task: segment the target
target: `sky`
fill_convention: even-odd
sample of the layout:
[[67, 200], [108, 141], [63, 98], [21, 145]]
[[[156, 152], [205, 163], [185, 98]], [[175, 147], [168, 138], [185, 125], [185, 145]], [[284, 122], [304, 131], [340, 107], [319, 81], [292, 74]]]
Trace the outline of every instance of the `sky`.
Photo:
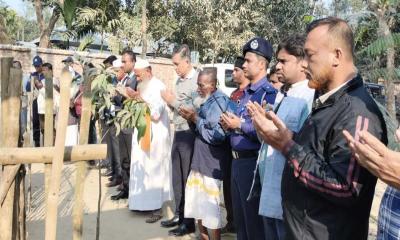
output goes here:
[[25, 5], [29, 3], [25, 2], [21, 1], [23, 0], [3, 0], [6, 4], [7, 5], [11, 8], [15, 10], [16, 10], [19, 15], [25, 15]]
[[[18, 0], [3, 0], [8, 6], [16, 11], [19, 15], [23, 16], [25, 15], [26, 7], [27, 4], [31, 4], [31, 3], [25, 0], [26, 1]], [[329, 4], [333, 1], [331, 0], [321, 0], [323, 1], [325, 6], [329, 6]]]

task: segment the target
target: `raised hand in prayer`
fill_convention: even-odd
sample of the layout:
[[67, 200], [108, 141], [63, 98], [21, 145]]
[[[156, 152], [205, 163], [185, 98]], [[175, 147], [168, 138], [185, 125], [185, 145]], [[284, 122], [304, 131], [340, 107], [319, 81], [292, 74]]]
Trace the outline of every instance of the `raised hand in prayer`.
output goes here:
[[252, 118], [254, 114], [258, 112], [259, 113], [262, 115], [266, 116], [266, 112], [272, 110], [272, 106], [270, 105], [264, 100], [262, 103], [262, 107], [258, 102], [253, 102], [249, 101], [249, 102], [246, 106], [249, 114]]
[[[359, 164], [369, 170], [372, 174], [376, 176], [389, 185], [399, 189], [400, 187], [400, 153], [393, 151], [389, 149], [375, 137], [366, 131], [362, 131], [358, 133], [358, 140], [353, 137], [348, 131], [344, 130], [343, 133], [345, 137], [349, 144], [349, 146]], [[395, 135], [400, 135], [398, 129]]]
[[171, 106], [176, 99], [176, 97], [172, 90], [168, 89], [164, 90], [161, 91], [161, 96], [166, 103]]
[[273, 121], [268, 120], [266, 116], [266, 112], [264, 108], [256, 102], [254, 102], [254, 103], [250, 101], [246, 106], [249, 114], [251, 116], [253, 124], [259, 136], [263, 139], [264, 139], [264, 131], [269, 128], [274, 129], [276, 129], [275, 125], [271, 122]]
[[196, 123], [197, 119], [197, 115], [194, 109], [181, 106], [178, 110], [178, 112], [180, 115], [181, 116], [188, 121], [195, 123]]
[[137, 101], [143, 101], [142, 97], [141, 96], [139, 91], [136, 91], [129, 87], [125, 87], [126, 92], [129, 98], [131, 98]]
[[253, 123], [256, 127], [257, 124], [256, 130], [258, 128], [260, 129], [259, 134], [265, 142], [277, 150], [282, 152], [290, 144], [294, 143], [292, 140], [293, 132], [289, 130], [281, 119], [272, 111], [267, 111], [264, 117], [260, 112], [257, 112], [253, 118]]
[[239, 129], [241, 125], [241, 122], [239, 117], [234, 114], [229, 112], [226, 112], [221, 115], [220, 122], [223, 129], [226, 130], [233, 129], [231, 130]]
[[142, 99], [139, 92], [132, 89], [133, 88], [121, 86], [117, 86], [116, 89], [117, 92], [126, 98], [134, 99], [138, 101], [142, 101]]

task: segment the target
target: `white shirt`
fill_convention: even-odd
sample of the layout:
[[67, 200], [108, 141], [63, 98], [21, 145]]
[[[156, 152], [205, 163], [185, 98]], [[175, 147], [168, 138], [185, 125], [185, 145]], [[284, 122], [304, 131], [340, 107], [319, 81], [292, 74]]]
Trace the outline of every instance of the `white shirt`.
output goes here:
[[321, 103], [323, 103], [331, 96], [335, 93], [341, 88], [347, 84], [350, 80], [347, 81], [339, 86], [335, 88], [320, 96], [318, 99]]

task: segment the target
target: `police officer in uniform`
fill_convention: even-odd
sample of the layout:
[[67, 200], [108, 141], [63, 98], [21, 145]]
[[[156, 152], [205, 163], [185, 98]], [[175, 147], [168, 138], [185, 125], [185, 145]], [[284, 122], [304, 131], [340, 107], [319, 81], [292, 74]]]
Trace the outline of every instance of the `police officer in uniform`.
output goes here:
[[[33, 92], [32, 97], [33, 97], [31, 114], [32, 120], [32, 125], [34, 145], [36, 147], [40, 147], [41, 137], [40, 127], [40, 123], [38, 111], [38, 105], [37, 100], [38, 94], [38, 90], [42, 85], [45, 79], [44, 75], [42, 71], [43, 60], [39, 56], [35, 56], [33, 59], [33, 63], [31, 64], [35, 67], [35, 72], [31, 73], [30, 76], [30, 81], [27, 83], [26, 88], [26, 92], [34, 91]], [[33, 87], [30, 85], [33, 84]]]
[[[257, 37], [252, 39], [244, 45], [243, 50], [244, 59], [243, 70], [246, 78], [250, 79], [250, 84], [246, 87], [243, 95], [240, 99], [237, 109], [234, 113], [224, 113], [221, 117], [221, 124], [224, 129], [231, 131], [231, 142], [233, 159], [232, 163], [231, 190], [234, 218], [235, 224], [237, 228], [237, 240], [264, 240], [264, 235], [262, 217], [258, 214], [260, 197], [259, 192], [250, 196], [249, 194], [252, 184], [254, 172], [258, 155], [258, 151], [261, 145], [256, 133], [254, 126], [247, 110], [246, 105], [249, 101], [261, 103], [265, 102], [273, 106], [277, 92], [267, 79], [267, 69], [273, 54], [273, 49], [270, 43], [263, 38]], [[259, 177], [255, 184], [260, 187]]]

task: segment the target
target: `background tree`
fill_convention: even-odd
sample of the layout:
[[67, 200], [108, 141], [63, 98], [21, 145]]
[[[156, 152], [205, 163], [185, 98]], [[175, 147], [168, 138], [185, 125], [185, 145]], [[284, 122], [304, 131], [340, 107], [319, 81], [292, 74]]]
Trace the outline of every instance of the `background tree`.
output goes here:
[[14, 10], [10, 9], [1, 2], [0, 3], [0, 42], [4, 44], [10, 44], [14, 42], [17, 38], [18, 31], [21, 27], [22, 24], [21, 19]]
[[400, 17], [398, 13], [400, 6], [400, 0], [378, 0], [376, 1], [367, 1], [367, 7], [361, 11], [362, 14], [356, 27], [356, 35], [357, 64], [358, 68], [362, 70], [366, 78], [374, 82], [381, 78], [384, 81], [385, 89], [386, 106], [389, 114], [394, 120], [396, 117], [394, 88], [394, 82], [400, 80], [400, 69], [398, 68], [399, 62], [398, 58], [400, 42], [400, 35], [399, 31]]
[[[50, 44], [50, 38], [51, 34], [54, 29], [55, 25], [59, 18], [63, 4], [62, 0], [60, 0], [60, 2], [49, 0], [45, 1], [39, 0], [33, 0], [34, 4], [36, 13], [37, 22], [39, 27], [40, 33], [40, 38], [39, 47], [48, 48]], [[48, 23], [46, 23], [44, 17], [43, 12], [45, 7], [48, 7], [52, 9], [52, 14], [50, 19]]]

